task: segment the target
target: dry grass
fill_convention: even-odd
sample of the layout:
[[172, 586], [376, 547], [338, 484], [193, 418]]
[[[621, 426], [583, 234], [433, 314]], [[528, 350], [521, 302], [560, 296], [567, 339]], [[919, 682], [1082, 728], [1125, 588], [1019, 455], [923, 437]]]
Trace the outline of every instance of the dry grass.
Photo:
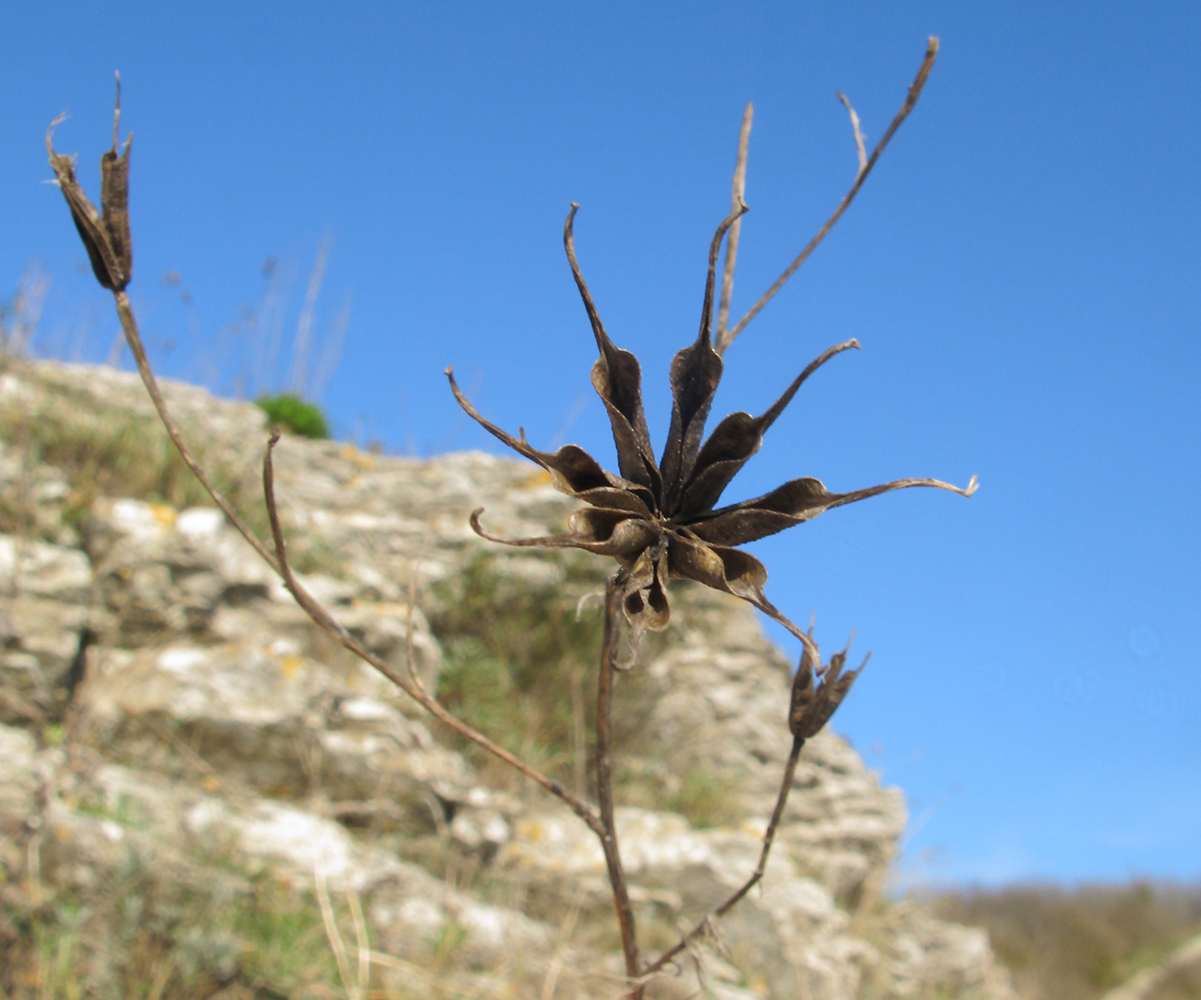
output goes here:
[[[39, 393], [33, 411], [22, 405], [0, 406], [0, 435], [23, 452], [26, 466], [51, 465], [63, 471], [71, 489], [62, 514], [68, 522], [81, 520], [96, 497], [129, 497], [181, 508], [211, 504], [210, 499], [180, 457], [155, 417], [112, 410], [97, 412], [94, 401], [56, 383], [51, 391]], [[208, 457], [216, 479], [233, 496], [246, 502], [256, 487], [252, 478]], [[22, 364], [16, 374], [36, 383], [37, 370]], [[18, 512], [6, 509], [0, 512], [1, 517], [11, 521]]]
[[[580, 607], [581, 596], [603, 589], [604, 567], [585, 555], [539, 553], [541, 564], [553, 563], [562, 576], [530, 579], [505, 571], [506, 560], [483, 553], [439, 592], [429, 620], [445, 654], [438, 690], [438, 698], [450, 711], [567, 786], [591, 795], [592, 760], [585, 735], [594, 727], [596, 662], [601, 641], [602, 617], [595, 602]], [[677, 810], [698, 827], [719, 825], [735, 819], [733, 789], [708, 771], [689, 771], [667, 785], [660, 771], [641, 767], [639, 759], [649, 749], [646, 715], [650, 701], [646, 694], [647, 671], [640, 669], [619, 677], [614, 714], [615, 782], [622, 805]], [[527, 785], [507, 767], [447, 730], [444, 738], [479, 768], [489, 783], [521, 794]], [[671, 632], [647, 636], [640, 662], [647, 663], [671, 641]]]
[[[69, 487], [67, 495], [56, 502], [58, 510], [35, 512], [29, 489], [0, 490], [0, 532], [58, 542], [59, 527], [75, 528], [84, 522], [97, 498], [131, 498], [181, 509], [213, 506], [212, 499], [185, 464], [157, 417], [114, 408], [97, 410], [94, 400], [55, 380], [38, 393], [33, 408], [16, 404], [0, 404], [0, 438], [18, 455], [26, 471], [49, 465], [62, 473]], [[264, 538], [270, 529], [262, 498], [258, 466], [235, 468], [214, 447], [205, 447], [206, 434], [202, 428], [184, 428], [216, 486], [232, 501], [242, 517]], [[342, 575], [344, 559], [314, 537], [297, 532], [293, 563], [301, 571]], [[0, 357], [0, 372], [9, 369], [35, 385], [39, 378], [36, 368], [16, 359]]]
[[271, 880], [237, 878], [226, 872], [208, 872], [208, 887], [197, 878], [172, 878], [170, 873], [134, 866], [110, 874], [94, 887], [56, 892], [47, 898], [22, 899], [13, 886], [0, 913], [0, 989], [14, 1000], [72, 1000], [83, 997], [127, 997], [186, 1000], [211, 996], [223, 988], [240, 982], [258, 997], [336, 996], [337, 973], [313, 899]]
[[93, 884], [50, 890], [43, 884], [21, 884], [0, 864], [0, 998], [7, 1000], [106, 1000], [123, 997], [151, 1000], [309, 1000], [478, 1000], [510, 995], [514, 985], [528, 986], [533, 996], [542, 978], [513, 968], [509, 977], [464, 977], [459, 951], [466, 932], [450, 918], [426, 953], [405, 959], [371, 950], [358, 897], [298, 889], [260, 871], [250, 872], [231, 857], [186, 858], [179, 864], [131, 861], [122, 869], [105, 871]]

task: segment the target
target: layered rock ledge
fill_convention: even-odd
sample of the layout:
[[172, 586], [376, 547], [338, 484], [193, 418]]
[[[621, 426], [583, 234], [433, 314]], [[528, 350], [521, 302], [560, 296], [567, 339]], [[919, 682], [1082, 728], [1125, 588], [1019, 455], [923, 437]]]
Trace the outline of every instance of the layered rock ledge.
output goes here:
[[[137, 377], [107, 369], [11, 363], [0, 372], [0, 631], [0, 853], [5, 907], [15, 912], [55, 893], [108, 891], [135, 870], [160, 882], [235, 894], [262, 878], [360, 910], [380, 974], [419, 994], [432, 980], [483, 995], [610, 996], [618, 969], [602, 860], [592, 835], [568, 813], [530, 788], [494, 780], [398, 691], [315, 629], [264, 565], [213, 508], [123, 494], [93, 468], [66, 460], [57, 434], [79, 447], [125, 433], [131, 446], [159, 455], [148, 403]], [[938, 921], [882, 893], [906, 818], [901, 792], [883, 787], [844, 740], [827, 731], [807, 744], [766, 879], [674, 975], [653, 985], [656, 996], [863, 998], [959, 997], [1007, 1000], [1015, 995], [981, 931]], [[637, 668], [638, 736], [621, 763], [636, 805], [620, 811], [620, 834], [640, 918], [659, 944], [698, 918], [752, 870], [790, 740], [784, 721], [790, 665], [765, 638], [750, 608], [723, 595], [681, 586], [671, 629]], [[470, 532], [467, 514], [486, 499], [491, 524], [508, 535], [558, 532], [571, 505], [531, 466], [473, 452], [425, 460], [365, 454], [346, 444], [285, 439], [278, 449], [278, 487], [289, 532], [302, 543], [306, 584], [377, 654], [399, 665], [411, 649], [426, 685], [437, 686], [449, 637], [431, 624], [456, 600], [457, 580], [485, 568], [511, 588], [553, 586], [574, 600], [603, 581], [601, 562], [497, 552]], [[186, 430], [249, 506], [265, 431], [260, 409], [171, 383], [167, 393]], [[681, 785], [697, 775], [722, 799], [719, 819], [697, 825], [673, 809]], [[241, 974], [236, 944], [211, 975], [235, 996]]]

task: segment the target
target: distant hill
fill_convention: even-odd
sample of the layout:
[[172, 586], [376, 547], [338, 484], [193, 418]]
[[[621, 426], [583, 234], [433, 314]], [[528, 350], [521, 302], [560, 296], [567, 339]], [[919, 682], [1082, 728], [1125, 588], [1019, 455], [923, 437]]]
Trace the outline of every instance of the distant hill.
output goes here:
[[[944, 919], [986, 928], [996, 955], [1011, 970], [1016, 984], [1026, 1000], [1098, 1000], [1128, 981], [1141, 970], [1156, 968], [1179, 946], [1201, 933], [1201, 886], [1135, 881], [1125, 885], [1085, 885], [1073, 888], [1038, 885], [947, 893], [925, 898]], [[1182, 968], [1147, 987], [1148, 992], [1128, 995], [1133, 1000], [1194, 1000], [1201, 997], [1201, 960], [1194, 976]]]

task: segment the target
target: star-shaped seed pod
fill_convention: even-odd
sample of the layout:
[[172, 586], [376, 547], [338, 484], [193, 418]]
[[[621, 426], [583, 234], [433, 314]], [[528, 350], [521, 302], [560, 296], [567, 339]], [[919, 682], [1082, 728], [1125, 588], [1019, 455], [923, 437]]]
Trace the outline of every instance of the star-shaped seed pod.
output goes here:
[[797, 478], [760, 497], [716, 508], [726, 486], [761, 445], [763, 436], [809, 376], [833, 356], [859, 345], [854, 339], [829, 348], [805, 368], [768, 410], [758, 417], [740, 411], [724, 418], [702, 444], [705, 422], [723, 371], [723, 360], [712, 344], [712, 318], [717, 254], [726, 231], [746, 210], [745, 204], [720, 224], [711, 242], [699, 333], [695, 342], [675, 355], [670, 372], [673, 407], [667, 442], [658, 462], [651, 444], [641, 398], [639, 364], [634, 354], [616, 347], [607, 335], [576, 259], [572, 226], [578, 206], [573, 203], [563, 230], [566, 253], [600, 352], [591, 372], [592, 383], [608, 411], [617, 452], [620, 476], [607, 471], [581, 447], [569, 444], [552, 453], [533, 449], [522, 433], [517, 439], [485, 419], [462, 394], [449, 367], [446, 372], [457, 401], [474, 420], [506, 445], [546, 469], [557, 489], [587, 504], [569, 516], [565, 535], [523, 539], [500, 538], [485, 531], [480, 524], [481, 507], [471, 515], [471, 526], [481, 537], [513, 546], [572, 547], [616, 558], [623, 610], [634, 646], [645, 631], [666, 628], [670, 613], [667, 590], [669, 578], [689, 579], [743, 599], [783, 625], [809, 649], [812, 640], [768, 601], [763, 589], [769, 575], [761, 562], [737, 547], [812, 519], [826, 510], [883, 493], [915, 486], [934, 487], [970, 496], [976, 489], [975, 476], [965, 489], [933, 479], [903, 479], [847, 493], [830, 493], [817, 478]]

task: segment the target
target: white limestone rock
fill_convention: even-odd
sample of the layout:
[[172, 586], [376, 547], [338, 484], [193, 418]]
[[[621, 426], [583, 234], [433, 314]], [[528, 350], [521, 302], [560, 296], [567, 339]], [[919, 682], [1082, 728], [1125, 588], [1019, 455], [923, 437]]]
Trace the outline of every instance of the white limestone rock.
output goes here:
[[456, 957], [467, 968], [491, 969], [509, 960], [514, 953], [547, 956], [554, 931], [518, 913], [472, 899], [389, 852], [355, 840], [339, 823], [288, 804], [264, 801], [243, 803], [203, 792], [192, 786], [152, 779], [130, 769], [105, 764], [87, 776], [86, 784], [52, 800], [47, 810], [48, 843], [45, 872], [77, 885], [93, 884], [116, 871], [140, 864], [199, 864], [219, 879], [267, 869], [272, 877], [310, 891], [324, 889], [336, 897], [351, 891], [362, 897], [377, 950], [415, 960], [427, 959], [449, 921], [463, 937]]
[[0, 534], [0, 722], [29, 724], [58, 716], [76, 679], [73, 675], [88, 622], [92, 571], [85, 554], [79, 550]]
[[39, 788], [41, 783], [37, 769], [37, 743], [30, 734], [21, 729], [0, 725], [0, 831], [6, 826], [12, 828], [23, 824], [35, 813]]
[[436, 743], [422, 721], [405, 716], [391, 704], [376, 697], [376, 678], [354, 663], [343, 671], [305, 655], [291, 641], [281, 638], [267, 645], [245, 641], [203, 646], [183, 642], [137, 650], [105, 649], [98, 651], [81, 703], [87, 741], [115, 761], [276, 797], [299, 798], [319, 792], [333, 802], [389, 801], [409, 826], [430, 827], [430, 798], [452, 802], [463, 800], [477, 782], [460, 755]]

